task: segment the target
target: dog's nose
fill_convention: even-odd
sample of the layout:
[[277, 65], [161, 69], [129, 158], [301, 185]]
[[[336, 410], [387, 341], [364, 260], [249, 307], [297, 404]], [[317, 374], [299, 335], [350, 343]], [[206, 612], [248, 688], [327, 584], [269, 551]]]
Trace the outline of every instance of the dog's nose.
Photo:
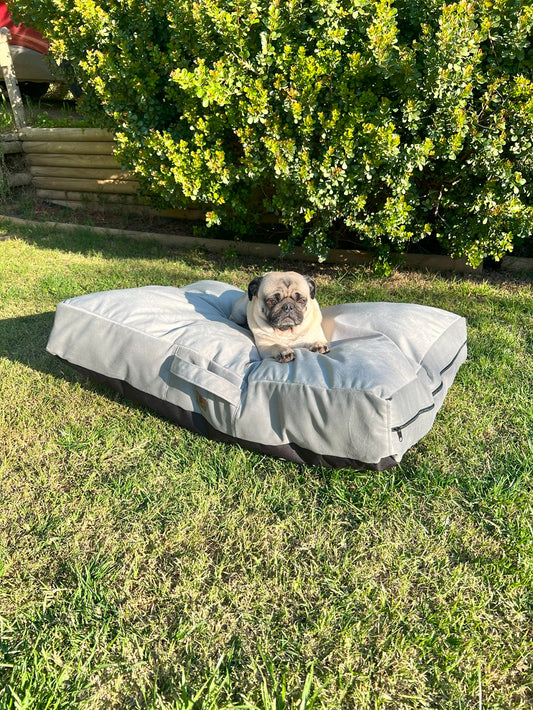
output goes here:
[[284, 305], [283, 303], [282, 310], [285, 312], [289, 312], [293, 310], [294, 308], [293, 304], [291, 303], [285, 303]]

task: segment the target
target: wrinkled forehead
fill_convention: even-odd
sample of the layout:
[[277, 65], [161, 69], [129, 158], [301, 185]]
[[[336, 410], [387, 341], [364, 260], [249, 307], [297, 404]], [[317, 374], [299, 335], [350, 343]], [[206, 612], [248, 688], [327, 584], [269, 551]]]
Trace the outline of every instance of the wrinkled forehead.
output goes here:
[[303, 295], [309, 295], [309, 286], [305, 278], [294, 272], [281, 272], [271, 274], [264, 280], [263, 287], [263, 296], [269, 297], [275, 294], [280, 294], [284, 296], [292, 296], [296, 293]]

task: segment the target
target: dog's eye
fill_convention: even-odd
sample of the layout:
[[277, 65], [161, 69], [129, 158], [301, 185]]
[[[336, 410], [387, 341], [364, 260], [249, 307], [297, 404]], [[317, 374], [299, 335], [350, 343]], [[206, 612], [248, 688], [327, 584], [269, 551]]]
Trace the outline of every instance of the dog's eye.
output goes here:
[[296, 298], [297, 302], [302, 305], [305, 305], [307, 301], [307, 299], [303, 296], [297, 295]]
[[275, 293], [269, 297], [265, 299], [265, 302], [267, 306], [272, 307], [278, 303], [281, 299], [281, 297], [279, 293]]

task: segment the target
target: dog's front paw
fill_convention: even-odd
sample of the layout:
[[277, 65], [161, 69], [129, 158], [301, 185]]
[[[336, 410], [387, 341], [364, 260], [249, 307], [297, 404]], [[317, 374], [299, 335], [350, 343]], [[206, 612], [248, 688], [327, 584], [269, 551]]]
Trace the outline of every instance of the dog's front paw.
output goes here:
[[323, 354], [330, 352], [330, 349], [327, 343], [318, 342], [313, 344], [312, 344], [309, 349], [313, 352]]
[[281, 363], [287, 363], [293, 361], [295, 358], [295, 354], [293, 350], [289, 348], [284, 348], [274, 353], [273, 356], [275, 360]]

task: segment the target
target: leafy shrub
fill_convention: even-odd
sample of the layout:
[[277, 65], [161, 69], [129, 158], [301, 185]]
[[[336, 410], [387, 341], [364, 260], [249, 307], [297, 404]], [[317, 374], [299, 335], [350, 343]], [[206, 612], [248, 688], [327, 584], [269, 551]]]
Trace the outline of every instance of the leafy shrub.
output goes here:
[[386, 256], [391, 251], [401, 251], [430, 234], [453, 256], [466, 256], [474, 266], [487, 256], [498, 258], [532, 233], [533, 103], [533, 7], [522, 0], [461, 0], [447, 3], [440, 0], [143, 0], [13, 0], [9, 6], [27, 23], [32, 23], [53, 40], [53, 53], [78, 65], [87, 103], [106, 114], [108, 125], [116, 131], [121, 159], [163, 203], [174, 206], [209, 205], [207, 221], [252, 229], [257, 215], [267, 210], [277, 213], [292, 232], [286, 247], [300, 242], [319, 257], [326, 256], [334, 233], [343, 233]]

